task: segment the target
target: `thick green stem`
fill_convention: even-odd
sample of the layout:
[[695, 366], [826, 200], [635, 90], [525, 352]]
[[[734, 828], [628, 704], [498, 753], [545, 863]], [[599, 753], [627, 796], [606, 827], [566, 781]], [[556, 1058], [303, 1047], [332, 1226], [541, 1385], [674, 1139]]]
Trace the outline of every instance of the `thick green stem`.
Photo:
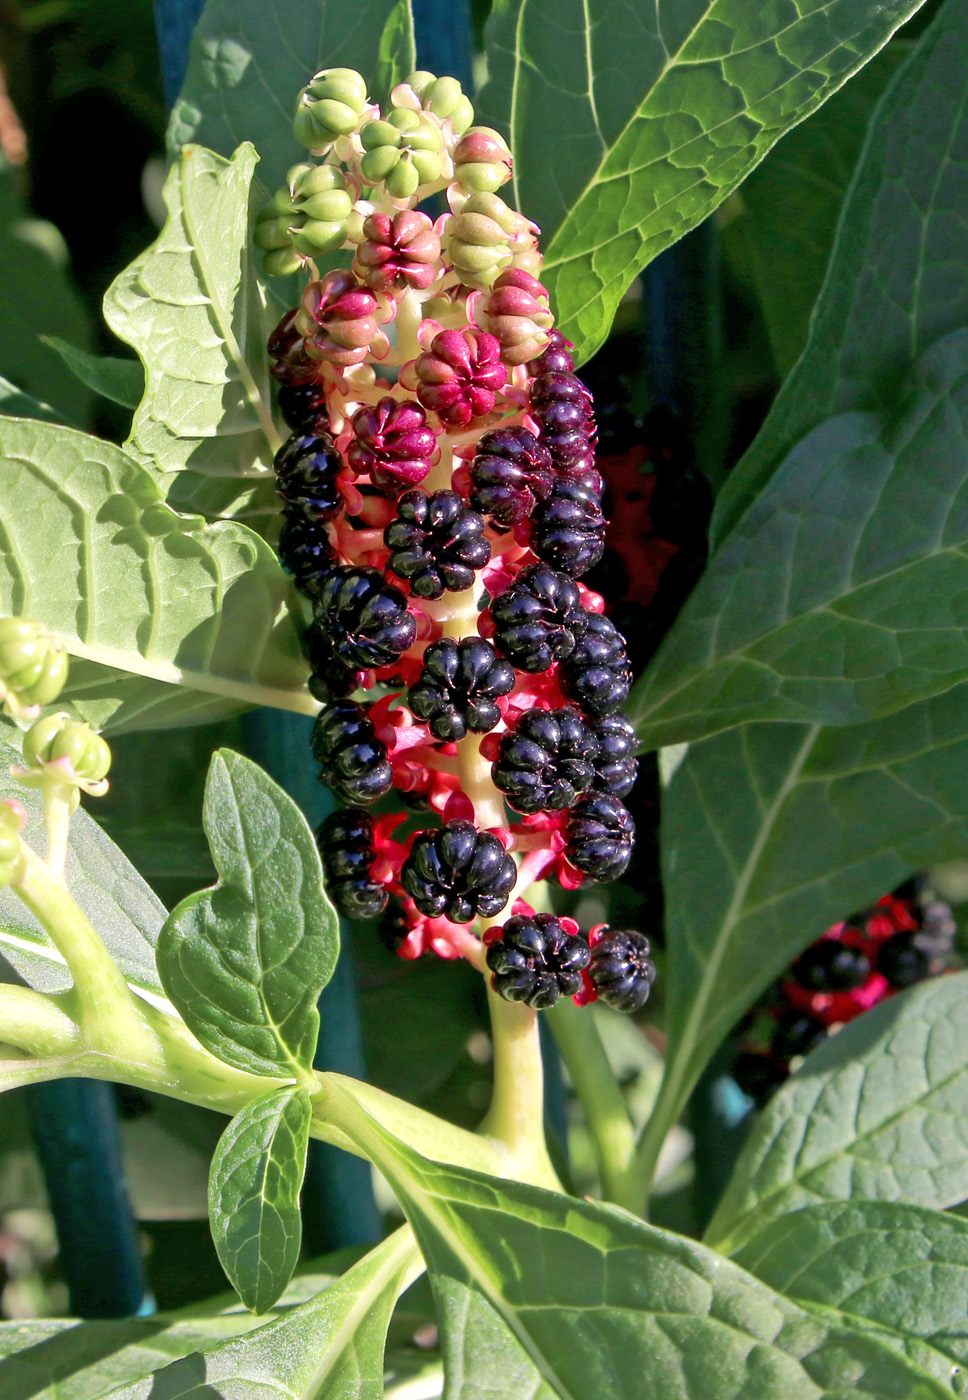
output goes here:
[[590, 1008], [578, 1009], [570, 999], [562, 999], [547, 1015], [557, 1044], [580, 1102], [594, 1146], [603, 1198], [636, 1212], [641, 1208], [642, 1186], [636, 1158], [635, 1132], [620, 1088], [607, 1057]]
[[80, 1043], [80, 1030], [77, 1024], [56, 1005], [52, 999], [26, 987], [2, 984], [0, 988], [0, 1041], [35, 1056], [48, 1057], [67, 1055], [75, 1052]]
[[494, 1047], [494, 1078], [492, 1103], [481, 1127], [481, 1132], [504, 1144], [513, 1161], [515, 1177], [555, 1190], [562, 1190], [547, 1152], [544, 1124], [543, 1075], [537, 1012], [523, 1004], [508, 1002], [488, 987], [488, 996]]

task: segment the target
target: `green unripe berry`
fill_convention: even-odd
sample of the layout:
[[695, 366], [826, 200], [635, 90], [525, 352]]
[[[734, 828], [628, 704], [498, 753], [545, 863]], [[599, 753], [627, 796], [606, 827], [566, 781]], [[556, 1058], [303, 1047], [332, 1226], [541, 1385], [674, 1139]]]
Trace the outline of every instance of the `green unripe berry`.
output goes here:
[[271, 275], [286, 275], [300, 269], [304, 258], [311, 258], [338, 247], [345, 241], [347, 220], [354, 203], [344, 174], [336, 165], [301, 163], [292, 167], [287, 174], [287, 183], [258, 214], [253, 237], [255, 244], [269, 255], [264, 259], [265, 271]]
[[396, 166], [400, 158], [400, 152], [393, 147], [384, 145], [367, 152], [362, 159], [360, 166], [362, 176], [368, 185], [376, 185], [382, 182]]
[[320, 71], [303, 90], [298, 100], [293, 129], [296, 141], [314, 151], [323, 151], [338, 137], [348, 135], [355, 131], [367, 102], [366, 84], [361, 75], [352, 69], [334, 68]]
[[299, 252], [310, 258], [339, 247], [345, 241], [345, 224], [341, 221], [337, 222], [321, 220], [306, 220], [299, 229], [294, 228], [291, 235], [293, 247]]
[[377, 119], [367, 123], [363, 128], [360, 134], [360, 139], [365, 151], [369, 152], [378, 149], [388, 147], [397, 149], [401, 146], [402, 137], [400, 129], [386, 120]]
[[66, 759], [77, 777], [97, 782], [105, 777], [111, 766], [111, 754], [107, 742], [87, 724], [72, 720], [65, 712], [45, 717], [34, 724], [24, 737], [23, 746], [24, 759], [32, 767], [42, 767], [46, 764]]
[[400, 154], [398, 159], [385, 178], [385, 188], [392, 198], [402, 200], [411, 198], [421, 183], [420, 175], [413, 158], [405, 152]]
[[459, 137], [472, 126], [475, 116], [474, 108], [471, 102], [466, 96], [462, 96], [454, 109], [449, 116], [455, 135]]
[[286, 247], [266, 252], [263, 261], [264, 270], [268, 276], [289, 276], [299, 271], [304, 266], [304, 262], [290, 242]]
[[436, 75], [427, 70], [416, 70], [408, 76], [405, 82], [423, 102], [425, 92], [436, 80]]
[[0, 618], [0, 700], [9, 713], [17, 715], [33, 707], [50, 703], [61, 693], [67, 678], [68, 656], [38, 624], [26, 618]]
[[289, 247], [291, 242], [289, 231], [293, 215], [278, 214], [274, 203], [270, 202], [257, 214], [253, 237], [254, 245], [265, 252]]

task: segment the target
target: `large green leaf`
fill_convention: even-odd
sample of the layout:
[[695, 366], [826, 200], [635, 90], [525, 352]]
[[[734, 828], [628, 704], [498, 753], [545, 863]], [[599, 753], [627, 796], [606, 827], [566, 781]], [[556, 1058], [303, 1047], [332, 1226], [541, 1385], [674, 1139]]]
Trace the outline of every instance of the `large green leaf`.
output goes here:
[[729, 1253], [745, 1243], [772, 1220], [816, 1203], [860, 1198], [945, 1208], [968, 1198], [968, 974], [958, 973], [921, 984], [854, 1021], [809, 1056], [761, 1114], [707, 1234], [709, 1242]]
[[126, 672], [90, 661], [74, 658], [71, 665], [69, 696], [62, 703], [107, 735], [205, 724], [241, 712], [250, 707], [243, 701], [208, 691], [198, 690]]
[[289, 1282], [299, 1257], [302, 1236], [299, 1197], [305, 1171], [312, 1107], [307, 1089], [289, 1084], [252, 1100], [230, 1123], [219, 1142], [212, 1161], [209, 1188], [209, 1211], [213, 1237], [223, 1268], [248, 1309], [262, 1314], [275, 1304]]
[[490, 76], [480, 101], [486, 117], [510, 132], [516, 163], [514, 195], [519, 207], [542, 226], [546, 240], [543, 272], [561, 328], [585, 359], [603, 342], [622, 294], [642, 267], [714, 210], [788, 129], [811, 113], [884, 44], [896, 27], [918, 8], [919, 0], [802, 0], [795, 4], [751, 4], [746, 0], [658, 0], [651, 6], [632, 6], [621, 0], [499, 0], [486, 32]]
[[894, 418], [883, 427], [872, 413], [841, 414], [816, 429], [791, 452], [710, 564], [635, 693], [629, 709], [646, 747], [698, 738], [748, 720], [795, 720], [840, 725], [887, 715], [968, 678], [968, 512], [965, 508], [968, 454], [968, 331], [948, 336], [921, 356]]
[[738, 1252], [736, 1262], [800, 1305], [829, 1317], [833, 1309], [850, 1325], [865, 1323], [949, 1385], [968, 1367], [968, 1222], [952, 1215], [907, 1205], [859, 1200], [807, 1207], [771, 1223]]
[[781, 1396], [786, 1400], [845, 1400], [848, 1393], [925, 1400], [948, 1391], [874, 1338], [815, 1320], [735, 1266], [689, 1239], [650, 1227], [624, 1211], [426, 1161], [370, 1123], [360, 1123], [357, 1138], [390, 1181], [414, 1228], [434, 1285], [443, 1336], [448, 1400], [521, 1400], [731, 1400]]
[[760, 434], [719, 495], [713, 523], [713, 541], [720, 544], [795, 444], [831, 415], [845, 411], [891, 408], [913, 358], [941, 337], [968, 324], [968, 280], [960, 272], [968, 263], [968, 228], [964, 216], [964, 192], [968, 169], [968, 9], [961, 0], [948, 0], [885, 95], [863, 150], [845, 205], [832, 258], [802, 360], [786, 382]]
[[157, 951], [159, 971], [168, 994], [201, 1044], [233, 1067], [279, 1078], [305, 1078], [311, 1067], [320, 1023], [315, 1001], [334, 970], [339, 948], [338, 918], [324, 890], [321, 864], [312, 831], [295, 802], [253, 762], [225, 748], [214, 754], [206, 786], [203, 819], [219, 881], [215, 887], [191, 895], [172, 912], [161, 933]]
[[292, 120], [299, 91], [317, 69], [345, 65], [363, 73], [376, 100], [383, 101], [390, 86], [414, 68], [412, 20], [408, 0], [231, 0], [208, 0], [194, 33], [185, 83], [171, 116], [168, 137], [173, 158], [186, 141], [198, 142], [228, 156], [241, 141], [252, 141], [262, 157], [261, 181], [269, 191], [282, 183], [287, 168], [306, 154], [292, 137]]
[[164, 682], [244, 704], [265, 704], [311, 712], [317, 708], [303, 687], [306, 671], [286, 603], [291, 588], [271, 548], [245, 526], [224, 521], [211, 525], [196, 517], [179, 516], [164, 504], [151, 474], [115, 446], [68, 429], [25, 419], [0, 419], [0, 453], [5, 461], [0, 486], [2, 561], [0, 568], [0, 611], [43, 621], [73, 655], [156, 682]]
[[[271, 414], [266, 339], [271, 323], [248, 240], [253, 176], [258, 157], [251, 145], [242, 145], [230, 161], [199, 146], [187, 147], [172, 167], [164, 188], [169, 217], [156, 242], [116, 278], [103, 301], [106, 319], [119, 338], [134, 347], [144, 364], [146, 391], [134, 417], [127, 449], [153, 471], [174, 505], [217, 515], [217, 505], [237, 505], [270, 490], [272, 457], [280, 442]], [[206, 488], [215, 494], [202, 505], [196, 497], [208, 475], [217, 479]]]

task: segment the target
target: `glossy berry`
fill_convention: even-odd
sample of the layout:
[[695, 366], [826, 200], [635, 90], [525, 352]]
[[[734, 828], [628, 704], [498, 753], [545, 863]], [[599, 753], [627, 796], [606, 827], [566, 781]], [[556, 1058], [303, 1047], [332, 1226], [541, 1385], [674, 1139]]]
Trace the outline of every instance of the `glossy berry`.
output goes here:
[[407, 612], [407, 600], [399, 590], [387, 584], [382, 573], [374, 568], [342, 566], [333, 570], [323, 583], [315, 600], [315, 621], [321, 635], [329, 641], [336, 659], [349, 668], [375, 668], [391, 663], [413, 644], [416, 636], [416, 620]]
[[287, 312], [281, 319], [270, 336], [267, 345], [268, 352], [273, 361], [270, 372], [274, 379], [282, 386], [300, 386], [311, 382], [315, 388], [319, 369], [318, 363], [309, 357], [303, 336], [296, 325], [297, 311], [293, 309]]
[[571, 709], [533, 709], [522, 712], [513, 729], [501, 736], [497, 759], [492, 767], [493, 781], [514, 809], [526, 814], [561, 810], [573, 805], [579, 795], [590, 787], [594, 776], [594, 759], [597, 752], [596, 740], [578, 713]]
[[306, 513], [321, 521], [336, 518], [342, 508], [343, 500], [336, 481], [342, 468], [342, 461], [329, 435], [311, 432], [293, 434], [280, 448], [274, 460], [277, 492], [287, 504], [297, 506]]
[[589, 616], [581, 606], [577, 585], [567, 576], [540, 562], [524, 568], [508, 588], [491, 602], [490, 613], [495, 627], [494, 638], [496, 648], [518, 669], [531, 673], [544, 672], [553, 663], [569, 656], [587, 627]]
[[605, 521], [597, 495], [586, 487], [581, 479], [560, 478], [555, 482], [550, 496], [536, 508], [532, 521], [531, 547], [536, 555], [554, 567], [574, 577], [579, 577], [600, 561], [604, 550]]
[[573, 373], [551, 371], [541, 375], [531, 383], [531, 412], [539, 427], [539, 439], [550, 451], [557, 467], [570, 469], [589, 464], [593, 456], [597, 436], [589, 389]]
[[848, 944], [832, 939], [825, 939], [810, 947], [792, 966], [792, 977], [802, 986], [811, 991], [825, 993], [853, 990], [863, 985], [870, 975], [871, 969], [870, 961], [863, 951]]
[[916, 931], [903, 931], [895, 934], [884, 943], [879, 950], [877, 966], [892, 988], [903, 989], [923, 980], [930, 974], [931, 960], [927, 951], [918, 944]]
[[283, 523], [277, 547], [280, 560], [284, 568], [293, 575], [297, 588], [308, 597], [314, 597], [322, 582], [336, 565], [336, 555], [322, 520], [308, 518], [298, 507], [289, 507], [283, 514]]
[[296, 384], [283, 384], [278, 391], [278, 407], [287, 426], [295, 433], [304, 433], [310, 430], [322, 416], [325, 422], [326, 409], [325, 390], [321, 384], [313, 382]]
[[497, 656], [491, 644], [481, 638], [471, 637], [458, 641], [446, 637], [433, 643], [425, 651], [423, 669], [417, 682], [410, 687], [408, 701], [413, 713], [427, 722], [434, 737], [445, 742], [460, 741], [468, 731], [483, 734], [493, 729], [502, 716], [495, 699], [510, 693], [514, 684], [514, 672], [509, 663]]
[[397, 516], [385, 528], [384, 539], [390, 551], [389, 567], [400, 577], [409, 580], [412, 592], [420, 598], [437, 599], [447, 590], [461, 591], [472, 586], [475, 572], [489, 561], [492, 549], [484, 534], [484, 520], [478, 513], [466, 505], [458, 493], [446, 489], [428, 494], [415, 488], [401, 496], [397, 504]]
[[347, 450], [347, 460], [355, 473], [368, 475], [374, 485], [393, 494], [419, 484], [428, 474], [439, 456], [436, 434], [428, 423], [424, 409], [413, 400], [398, 401], [387, 395], [373, 405], [364, 405], [352, 418], [353, 437]]
[[778, 1059], [785, 1062], [807, 1054], [826, 1038], [827, 1033], [824, 1024], [808, 1013], [793, 1009], [789, 1009], [780, 1016], [773, 1036], [772, 1049]]
[[638, 766], [635, 754], [637, 741], [634, 726], [621, 714], [608, 714], [597, 720], [591, 727], [597, 743], [597, 750], [594, 760], [594, 777], [592, 786], [597, 790], [609, 793], [614, 797], [623, 798], [630, 792], [636, 779]]
[[609, 794], [593, 792], [583, 795], [569, 812], [565, 830], [566, 842], [565, 855], [570, 864], [594, 880], [609, 881], [619, 878], [628, 866], [632, 851], [635, 829], [632, 817], [621, 801]]
[[514, 916], [503, 925], [500, 938], [490, 943], [486, 955], [486, 962], [492, 973], [492, 988], [508, 1001], [522, 1002], [537, 1010], [551, 1008], [564, 996], [573, 995], [582, 989], [581, 971], [589, 965], [590, 949], [584, 937], [566, 932], [558, 918], [548, 912], [528, 916]]
[[316, 841], [324, 867], [327, 892], [339, 910], [349, 918], [366, 919], [377, 917], [385, 908], [389, 899], [386, 888], [372, 878], [371, 871], [375, 856], [373, 818], [367, 813], [353, 808], [332, 813], [316, 830]]
[[488, 516], [499, 525], [509, 528], [531, 516], [537, 502], [550, 495], [554, 479], [550, 454], [527, 429], [519, 425], [491, 430], [481, 436], [469, 473], [471, 486], [470, 502], [474, 509]]
[[552, 329], [549, 334], [548, 342], [539, 356], [527, 364], [528, 375], [535, 378], [549, 372], [558, 372], [571, 373], [574, 369], [574, 361], [569, 349], [569, 344], [560, 331]]
[[649, 957], [650, 947], [648, 939], [637, 931], [605, 929], [592, 947], [589, 975], [599, 999], [611, 1008], [626, 1013], [632, 1013], [640, 1009], [647, 1001], [655, 975], [655, 967]]
[[591, 716], [600, 717], [613, 713], [623, 705], [629, 694], [632, 676], [626, 655], [624, 639], [608, 618], [594, 614], [586, 614], [586, 621], [579, 641], [565, 660], [561, 673], [561, 684], [566, 694]]
[[302, 639], [302, 650], [310, 666], [311, 672], [308, 687], [312, 696], [323, 703], [346, 696], [358, 687], [360, 679], [358, 669], [345, 666], [334, 654], [328, 637], [322, 633], [316, 623], [311, 623], [304, 633]]
[[470, 821], [453, 820], [438, 830], [419, 832], [402, 869], [401, 882], [421, 913], [430, 917], [444, 916], [456, 923], [470, 923], [476, 916], [490, 917], [500, 912], [505, 906], [516, 879], [516, 866], [499, 839], [489, 832], [477, 830]]
[[386, 908], [377, 928], [377, 935], [380, 941], [387, 950], [392, 953], [398, 953], [411, 930], [406, 915], [396, 902], [392, 902]]
[[365, 708], [353, 700], [341, 699], [331, 704], [316, 717], [311, 738], [312, 753], [321, 766], [320, 779], [343, 801], [352, 805], [369, 803], [384, 795], [390, 789], [392, 776], [385, 743], [380, 740]]

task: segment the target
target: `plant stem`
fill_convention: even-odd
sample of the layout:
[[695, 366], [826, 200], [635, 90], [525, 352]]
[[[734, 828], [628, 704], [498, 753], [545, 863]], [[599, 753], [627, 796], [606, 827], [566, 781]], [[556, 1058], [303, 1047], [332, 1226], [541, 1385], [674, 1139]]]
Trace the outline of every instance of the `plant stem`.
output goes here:
[[544, 1126], [543, 1075], [537, 1012], [528, 1006], [507, 1001], [488, 987], [488, 998], [494, 1047], [494, 1082], [492, 1102], [480, 1131], [506, 1145], [513, 1161], [517, 1178], [559, 1191], [561, 1187], [548, 1156]]
[[47, 838], [47, 846], [44, 863], [55, 877], [63, 878], [68, 848], [70, 819], [77, 805], [77, 792], [71, 785], [47, 781], [43, 788], [44, 815]]
[[56, 1005], [52, 999], [25, 986], [2, 984], [0, 988], [0, 1040], [32, 1055], [43, 1057], [67, 1055], [76, 1051], [80, 1043], [80, 1031], [78, 1025]]
[[581, 1105], [594, 1146], [603, 1198], [636, 1212], [641, 1206], [642, 1188], [636, 1160], [636, 1142], [634, 1128], [618, 1083], [610, 1065], [590, 1008], [577, 1008], [570, 999], [563, 999], [546, 1014]]

